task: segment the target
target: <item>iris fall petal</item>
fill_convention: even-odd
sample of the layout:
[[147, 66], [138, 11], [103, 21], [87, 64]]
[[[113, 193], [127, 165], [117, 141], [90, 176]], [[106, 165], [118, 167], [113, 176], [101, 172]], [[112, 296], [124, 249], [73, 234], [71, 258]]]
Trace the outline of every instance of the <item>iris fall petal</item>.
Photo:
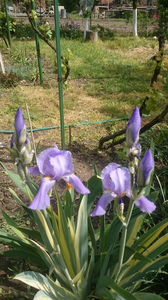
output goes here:
[[83, 194], [89, 194], [90, 192], [88, 188], [84, 186], [84, 185], [79, 178], [80, 177], [75, 176], [77, 175], [71, 174], [73, 175], [65, 176], [63, 178], [66, 182], [71, 184], [78, 193]]
[[152, 202], [148, 200], [145, 196], [141, 196], [138, 200], [135, 201], [135, 204], [142, 212], [147, 213], [151, 213], [156, 209], [156, 205]]
[[55, 182], [55, 180], [47, 180], [46, 178], [42, 178], [40, 183], [40, 187], [35, 197], [32, 202], [29, 206], [30, 209], [37, 210], [42, 210], [46, 209], [46, 207], [50, 205], [50, 199], [48, 195], [48, 193], [53, 186], [54, 186]]
[[106, 213], [106, 209], [108, 205], [113, 199], [112, 195], [110, 193], [106, 193], [102, 195], [98, 201], [94, 209], [90, 215], [90, 216], [94, 217], [95, 216], [101, 216], [105, 214]]

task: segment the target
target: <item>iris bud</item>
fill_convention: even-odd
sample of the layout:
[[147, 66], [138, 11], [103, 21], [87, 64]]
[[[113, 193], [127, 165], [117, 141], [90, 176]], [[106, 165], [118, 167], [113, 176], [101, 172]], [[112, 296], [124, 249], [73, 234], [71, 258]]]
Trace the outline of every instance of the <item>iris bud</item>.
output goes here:
[[22, 112], [20, 108], [18, 108], [15, 116], [15, 120], [14, 124], [15, 130], [13, 135], [12, 136], [10, 146], [13, 152], [12, 153], [13, 158], [16, 160], [17, 157], [23, 163], [27, 165], [28, 164], [32, 161], [33, 155], [33, 151], [31, 145], [30, 140], [28, 136], [26, 131], [26, 127], [24, 119]]
[[154, 161], [151, 150], [149, 148], [145, 154], [143, 158], [139, 164], [138, 170], [137, 173], [137, 181], [138, 187], [144, 187], [149, 184], [151, 176], [151, 174], [154, 168]]
[[129, 121], [127, 125], [126, 132], [126, 143], [128, 148], [137, 148], [135, 147], [140, 144], [138, 142], [139, 140], [139, 133], [141, 126], [141, 119], [139, 109], [140, 108], [136, 107], [133, 112]]
[[26, 141], [26, 127], [24, 119], [22, 112], [20, 108], [18, 108], [18, 109], [15, 116], [15, 122], [14, 124], [15, 128], [15, 132], [16, 144], [21, 145], [25, 143]]

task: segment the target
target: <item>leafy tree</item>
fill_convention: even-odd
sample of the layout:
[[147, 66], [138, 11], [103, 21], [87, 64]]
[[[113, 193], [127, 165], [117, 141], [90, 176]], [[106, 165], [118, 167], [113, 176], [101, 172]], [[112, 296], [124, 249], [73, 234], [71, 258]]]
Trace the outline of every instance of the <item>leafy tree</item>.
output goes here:
[[60, 0], [59, 3], [59, 4], [64, 6], [67, 11], [69, 12], [79, 9], [79, 0], [75, 0], [71, 1], [67, 0]]
[[159, 51], [158, 53], [154, 58], [156, 62], [156, 65], [153, 76], [151, 80], [151, 86], [153, 86], [157, 80], [159, 75], [161, 71], [163, 60], [165, 44], [165, 42], [168, 37], [168, 1], [166, 0], [158, 0], [157, 6], [158, 6], [157, 12], [158, 14], [158, 33]]

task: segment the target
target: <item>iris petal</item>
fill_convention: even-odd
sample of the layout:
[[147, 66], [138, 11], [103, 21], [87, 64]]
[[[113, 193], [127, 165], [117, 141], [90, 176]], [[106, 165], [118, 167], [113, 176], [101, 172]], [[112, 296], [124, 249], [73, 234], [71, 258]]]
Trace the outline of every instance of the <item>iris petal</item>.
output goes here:
[[109, 193], [105, 193], [107, 194], [103, 194], [98, 201], [94, 209], [90, 215], [90, 216], [94, 217], [95, 216], [100, 216], [105, 214], [106, 213], [106, 209], [108, 205], [113, 199], [112, 195]]
[[74, 170], [74, 165], [73, 167], [71, 152], [69, 151], [59, 150], [53, 158], [53, 156], [50, 157], [50, 163], [54, 171], [54, 176], [52, 177], [56, 180], [59, 180], [64, 176], [72, 174]]
[[113, 184], [111, 191], [115, 193], [119, 198], [123, 196], [122, 195], [127, 193], [130, 189], [130, 173], [128, 169], [126, 168], [117, 168], [110, 173], [111, 180]]
[[30, 209], [37, 210], [42, 210], [46, 209], [46, 207], [50, 205], [50, 199], [48, 195], [48, 193], [53, 186], [54, 186], [55, 182], [55, 180], [48, 180], [44, 177], [45, 178], [42, 178], [40, 183], [40, 187], [35, 197], [32, 202], [29, 206]]
[[[39, 168], [40, 173], [44, 175], [45, 176], [51, 176], [51, 174], [47, 174], [46, 165], [49, 160], [50, 157], [54, 157], [58, 151], [59, 151], [57, 146], [53, 146], [55, 147], [48, 148], [41, 152], [37, 157], [37, 164]], [[52, 170], [50, 170], [49, 173], [52, 173]]]
[[156, 208], [156, 205], [152, 202], [148, 200], [145, 196], [141, 196], [138, 200], [135, 201], [135, 204], [142, 212], [149, 213], [153, 212]]
[[78, 193], [83, 194], [89, 194], [90, 192], [88, 188], [84, 186], [84, 185], [79, 178], [80, 177], [75, 176], [77, 175], [72, 174], [68, 176], [64, 176], [63, 178], [66, 182], [71, 184]]
[[128, 147], [132, 147], [134, 144], [138, 142], [139, 138], [139, 133], [141, 126], [141, 119], [139, 109], [140, 108], [136, 107], [133, 112], [129, 121], [127, 125], [126, 132], [126, 142]]
[[120, 165], [115, 163], [110, 163], [102, 170], [101, 175], [101, 177], [103, 184], [104, 189], [107, 190], [111, 190], [113, 185], [111, 180], [110, 175], [111, 172], [119, 167], [120, 167]]
[[39, 170], [38, 166], [34, 166], [36, 167], [32, 167], [28, 169], [29, 174], [36, 176], [36, 175], [40, 175], [41, 174]]
[[153, 171], [154, 167], [154, 161], [151, 150], [149, 148], [146, 152], [139, 165], [138, 172], [138, 177], [137, 179], [139, 186], [145, 186], [149, 183], [152, 171]]
[[14, 122], [17, 137], [19, 140], [22, 131], [24, 130], [24, 137], [26, 140], [26, 131], [25, 126], [26, 128], [24, 118], [22, 112], [20, 108], [18, 108], [15, 115], [15, 124]]

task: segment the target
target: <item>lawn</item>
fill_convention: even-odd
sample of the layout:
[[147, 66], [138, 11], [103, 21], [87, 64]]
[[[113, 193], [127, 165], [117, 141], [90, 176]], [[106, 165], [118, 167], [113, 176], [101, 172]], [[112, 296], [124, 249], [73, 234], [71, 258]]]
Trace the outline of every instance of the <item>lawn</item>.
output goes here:
[[[152, 74], [155, 67], [155, 62], [151, 59], [157, 52], [158, 48], [157, 41], [151, 38], [116, 37], [112, 40], [104, 41], [98, 41], [98, 43], [87, 42], [85, 43], [79, 40], [70, 40], [62, 39], [61, 42], [62, 53], [66, 56], [69, 51], [71, 52], [70, 61], [71, 70], [67, 84], [64, 88], [64, 110], [65, 124], [69, 125], [81, 122], [94, 122], [100, 120], [107, 120], [115, 118], [129, 116], [133, 109], [137, 104], [139, 107], [147, 94], [151, 93], [149, 87]], [[59, 125], [59, 105], [57, 83], [57, 76], [55, 73], [55, 54], [48, 46], [41, 42], [41, 50], [44, 78], [44, 85], [40, 86], [39, 84], [35, 45], [34, 41], [15, 41], [13, 42], [11, 52], [7, 51], [1, 41], [2, 52], [4, 56], [7, 71], [12, 71], [21, 77], [19, 84], [8, 88], [1, 86], [0, 91], [1, 108], [0, 115], [0, 129], [13, 129], [13, 115], [19, 105], [25, 112], [25, 103], [27, 103], [29, 108], [32, 124], [35, 128]], [[72, 140], [91, 145], [96, 148], [100, 137], [107, 134], [107, 132], [116, 130], [122, 126], [121, 122], [117, 123], [108, 123], [105, 125], [95, 126], [91, 125], [87, 126], [81, 125], [72, 129]], [[46, 135], [58, 136], [58, 129], [56, 134], [54, 130]], [[164, 106], [165, 100], [163, 99], [159, 106]], [[66, 129], [66, 141], [68, 144], [68, 132]]]

